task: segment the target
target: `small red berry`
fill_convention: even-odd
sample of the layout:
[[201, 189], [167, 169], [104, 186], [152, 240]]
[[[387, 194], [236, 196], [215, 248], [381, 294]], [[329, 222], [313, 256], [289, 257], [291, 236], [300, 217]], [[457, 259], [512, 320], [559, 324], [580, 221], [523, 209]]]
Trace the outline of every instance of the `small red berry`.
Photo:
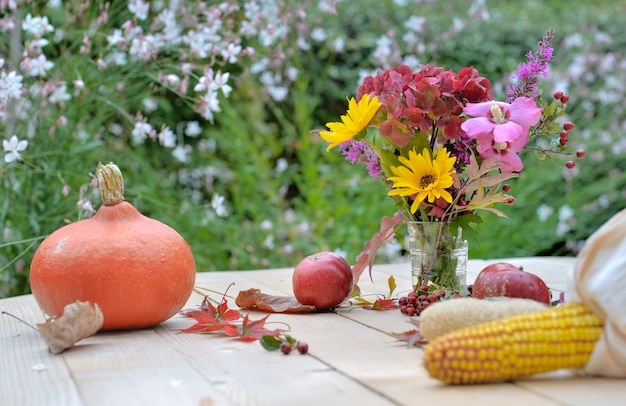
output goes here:
[[509, 197], [511, 198], [507, 199], [506, 204], [511, 205], [515, 203], [516, 199], [513, 197]]
[[292, 349], [292, 345], [288, 342], [285, 341], [281, 343], [279, 349], [280, 347], [281, 352], [282, 352], [286, 355], [290, 353]]
[[413, 307], [409, 307], [408, 309], [407, 307], [407, 311], [406, 313], [408, 316], [412, 316], [416, 314], [416, 309]]
[[560, 131], [559, 135], [561, 139], [567, 139], [568, 137], [568, 132], [567, 130], [564, 130]]
[[575, 126], [575, 124], [571, 122], [567, 122], [563, 124], [563, 126], [564, 130], [568, 131], [572, 130]]
[[582, 149], [579, 149], [576, 153], [577, 158], [584, 158], [586, 154], [586, 151]]
[[569, 169], [573, 169], [576, 165], [574, 161], [569, 161], [566, 163], [566, 167]]
[[300, 342], [300, 340], [297, 344], [297, 349], [299, 353], [304, 355], [305, 354], [308, 352], [308, 344], [305, 342]]
[[553, 95], [554, 99], [559, 100], [563, 97], [563, 92], [561, 91], [555, 91]]
[[423, 285], [419, 287], [419, 290], [422, 291], [428, 291], [428, 287], [427, 285]]
[[511, 190], [511, 185], [509, 184], [504, 184], [502, 187], [503, 192], [507, 193], [508, 192]]
[[567, 94], [563, 94], [563, 95], [560, 99], [561, 103], [566, 104], [567, 104], [569, 100], [569, 96]]
[[568, 141], [567, 137], [565, 138], [560, 138], [559, 143], [562, 145], [566, 145]]

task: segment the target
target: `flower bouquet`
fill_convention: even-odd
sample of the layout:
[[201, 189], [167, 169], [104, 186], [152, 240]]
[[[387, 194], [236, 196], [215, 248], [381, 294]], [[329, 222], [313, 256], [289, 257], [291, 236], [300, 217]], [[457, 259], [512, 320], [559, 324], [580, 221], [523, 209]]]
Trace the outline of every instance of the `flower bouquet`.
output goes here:
[[553, 51], [551, 44], [553, 32], [549, 31], [539, 44], [539, 52], [526, 54], [529, 60], [518, 67], [514, 84], [507, 87], [508, 97], [505, 101], [495, 100], [491, 88], [491, 82], [472, 67], [465, 67], [457, 72], [428, 64], [415, 71], [404, 65], [365, 78], [359, 87], [356, 96], [348, 100], [348, 109], [339, 122], [326, 123], [328, 129], [318, 133], [328, 144], [327, 151], [338, 146], [349, 161], [366, 165], [371, 176], [384, 182], [399, 209], [393, 218], [383, 217], [380, 231], [366, 244], [353, 270], [356, 281], [367, 265], [371, 268], [377, 248], [402, 225], [408, 223], [414, 288], [443, 289], [459, 293], [464, 289], [464, 267], [467, 261], [467, 245], [462, 233], [473, 233], [472, 226], [481, 222], [478, 212], [487, 210], [500, 216], [506, 216], [496, 205], [515, 203], [505, 181], [518, 176], [524, 166], [519, 154], [524, 149], [533, 149], [540, 159], [567, 156], [567, 131], [574, 127], [572, 123], [557, 123], [557, 119], [563, 115], [568, 101], [567, 95], [557, 91], [550, 103], [543, 100], [536, 88], [540, 78], [546, 75]]

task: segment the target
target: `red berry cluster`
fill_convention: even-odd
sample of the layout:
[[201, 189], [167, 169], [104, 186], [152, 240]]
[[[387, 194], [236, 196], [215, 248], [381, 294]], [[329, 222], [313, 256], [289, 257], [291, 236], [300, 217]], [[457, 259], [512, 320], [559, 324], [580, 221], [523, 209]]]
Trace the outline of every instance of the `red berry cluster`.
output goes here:
[[276, 336], [274, 335], [265, 335], [259, 340], [262, 347], [269, 351], [273, 351], [280, 350], [284, 355], [290, 354], [293, 348], [295, 347], [299, 353], [303, 355], [308, 353], [308, 345], [306, 342], [300, 341], [289, 335], [285, 334]]
[[[503, 196], [508, 196], [508, 199], [503, 203], [509, 205], [510, 205], [514, 204], [516, 200], [515, 197], [506, 195]], [[511, 185], [509, 184], [505, 184], [503, 185], [502, 186], [502, 190], [505, 194], [506, 193], [510, 192], [511, 188]]]
[[[432, 304], [441, 300], [448, 299], [460, 298], [465, 296], [458, 293], [452, 293], [448, 294], [445, 290], [428, 291], [428, 286], [422, 286], [416, 291], [411, 291], [405, 296], [399, 298], [400, 312], [409, 316], [419, 316], [423, 310], [427, 308]], [[466, 297], [471, 297], [473, 285], [468, 285], [467, 288], [468, 291]]]
[[439, 290], [435, 292], [428, 292], [428, 286], [422, 286], [416, 291], [411, 291], [405, 296], [399, 298], [400, 311], [404, 314], [411, 316], [418, 315], [431, 304], [443, 299], [446, 295], [445, 290]]
[[[290, 353], [291, 352], [293, 347], [291, 343], [287, 341], [283, 341], [280, 345], [279, 348], [282, 353], [286, 355]], [[296, 343], [296, 347], [299, 353], [305, 355], [308, 351], [308, 344], [304, 342], [299, 341]]]
[[[559, 143], [564, 146], [568, 143], [569, 130], [570, 131], [575, 128], [575, 124], [571, 122], [567, 122], [563, 124], [563, 128], [559, 135]], [[569, 100], [569, 96], [561, 91], [556, 91], [553, 95], [554, 98], [564, 104], [567, 104]], [[583, 158], [586, 154], [585, 150], [579, 149], [576, 153], [576, 158]], [[569, 169], [573, 169], [577, 164], [572, 160], [566, 162], [566, 167]]]

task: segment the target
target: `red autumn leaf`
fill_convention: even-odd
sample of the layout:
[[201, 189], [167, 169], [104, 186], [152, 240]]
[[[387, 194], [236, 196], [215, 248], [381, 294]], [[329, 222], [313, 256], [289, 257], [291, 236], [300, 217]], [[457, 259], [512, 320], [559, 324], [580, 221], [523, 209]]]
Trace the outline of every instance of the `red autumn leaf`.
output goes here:
[[426, 339], [423, 338], [420, 333], [418, 329], [414, 329], [401, 333], [394, 333], [393, 335], [401, 341], [406, 342], [409, 347], [414, 346], [422, 345], [427, 343]]
[[224, 325], [224, 334], [238, 338], [243, 341], [252, 341], [259, 340], [264, 336], [268, 335], [276, 337], [281, 334], [282, 330], [278, 329], [274, 330], [269, 330], [264, 327], [266, 321], [269, 315], [266, 316], [258, 320], [251, 321], [247, 315], [245, 315], [241, 325], [229, 324]]
[[248, 313], [241, 320], [242, 314], [238, 311], [233, 309], [229, 309], [227, 300], [223, 297], [221, 302], [217, 307], [210, 303], [207, 295], [204, 299], [199, 309], [194, 309], [184, 310], [180, 313], [184, 316], [193, 318], [197, 323], [181, 331], [184, 333], [217, 333], [236, 338], [243, 341], [253, 341], [262, 339], [265, 336], [271, 336], [275, 337], [280, 336], [283, 330], [278, 329], [272, 330], [265, 328], [265, 323], [269, 315], [259, 320], [250, 320]]
[[[209, 317], [211, 317], [221, 322], [225, 322], [230, 321], [237, 320], [242, 317], [239, 311], [233, 309], [229, 309], [228, 305], [228, 301], [223, 297], [221, 302], [218, 306], [214, 306], [208, 299], [206, 295], [200, 307], [199, 311], [207, 313]], [[192, 313], [196, 310], [189, 310], [181, 312], [185, 315], [191, 317], [188, 313]]]
[[181, 331], [185, 333], [209, 333], [223, 330], [226, 325], [230, 322], [239, 320], [242, 317], [238, 310], [229, 309], [227, 300], [224, 297], [218, 306], [214, 306], [208, 299], [206, 295], [199, 309], [187, 310], [182, 311], [181, 314], [187, 317], [192, 317], [197, 323], [186, 329]]
[[427, 341], [421, 334], [419, 328], [419, 320], [409, 322], [417, 328], [411, 330], [400, 333], [393, 333], [391, 334], [399, 340], [406, 342], [409, 347], [423, 345], [427, 343]]
[[208, 299], [208, 296], [206, 296], [201, 306], [201, 310], [207, 311], [213, 315], [217, 319], [223, 321], [229, 321], [238, 320], [241, 316], [240, 312], [233, 309], [229, 309], [228, 305], [228, 301], [223, 297], [221, 303], [216, 307], [211, 304]]
[[398, 211], [393, 218], [387, 217], [386, 216], [382, 219], [379, 232], [375, 233], [372, 237], [370, 241], [366, 242], [362, 251], [356, 258], [357, 262], [352, 268], [354, 285], [358, 285], [358, 281], [366, 266], [370, 267], [369, 268], [370, 277], [376, 254], [381, 245], [395, 234], [396, 230], [403, 225], [406, 221], [403, 217], [401, 211]]
[[192, 317], [197, 323], [181, 331], [184, 333], [209, 333], [222, 330], [227, 323], [221, 322], [214, 318], [210, 316], [208, 312], [199, 310], [192, 310], [185, 312], [185, 316]]

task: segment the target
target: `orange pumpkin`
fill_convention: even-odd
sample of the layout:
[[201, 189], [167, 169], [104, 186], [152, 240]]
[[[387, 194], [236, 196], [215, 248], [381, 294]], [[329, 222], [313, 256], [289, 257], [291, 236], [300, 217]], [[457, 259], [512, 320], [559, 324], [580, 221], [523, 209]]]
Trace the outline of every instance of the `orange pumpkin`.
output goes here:
[[190, 297], [195, 281], [195, 262], [190, 248], [181, 235], [169, 226], [141, 214], [129, 203], [124, 201], [122, 176], [116, 164], [99, 165], [97, 175], [103, 204], [92, 218], [81, 220], [58, 229], [43, 241], [33, 257], [30, 272], [30, 284], [33, 295], [44, 312], [50, 316], [61, 316], [65, 305], [80, 300], [98, 304], [102, 309], [104, 316], [103, 330], [143, 328], [159, 324], [180, 311]]

